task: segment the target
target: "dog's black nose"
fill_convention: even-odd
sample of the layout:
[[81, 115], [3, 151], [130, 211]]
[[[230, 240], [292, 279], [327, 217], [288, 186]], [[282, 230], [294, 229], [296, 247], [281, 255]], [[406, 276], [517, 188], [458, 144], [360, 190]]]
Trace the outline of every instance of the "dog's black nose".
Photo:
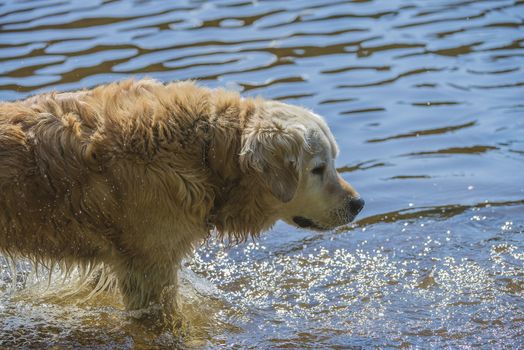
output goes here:
[[361, 211], [364, 206], [365, 202], [361, 197], [357, 197], [359, 198], [354, 198], [350, 200], [349, 205], [351, 214], [355, 216]]

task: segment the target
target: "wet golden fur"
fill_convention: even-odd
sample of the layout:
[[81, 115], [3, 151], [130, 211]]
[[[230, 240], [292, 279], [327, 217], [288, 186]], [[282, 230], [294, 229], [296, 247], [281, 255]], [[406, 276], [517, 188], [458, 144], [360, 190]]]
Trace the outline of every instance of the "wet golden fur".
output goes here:
[[[0, 103], [0, 251], [9, 256], [62, 263], [68, 265], [102, 263], [114, 272], [127, 309], [141, 308], [160, 300], [163, 290], [176, 285], [176, 273], [182, 259], [214, 229], [233, 240], [242, 240], [269, 228], [282, 214], [286, 203], [293, 203], [300, 181], [305, 154], [315, 154], [316, 142], [311, 142], [306, 128], [287, 126], [285, 119], [274, 119], [272, 110], [292, 111], [292, 106], [255, 99], [243, 99], [236, 93], [199, 87], [191, 82], [176, 82], [165, 85], [152, 80], [127, 80], [87, 90], [65, 93], [45, 93], [25, 100]], [[338, 177], [336, 190], [344, 192], [337, 199], [340, 203], [357, 194]], [[336, 226], [351, 220], [338, 209]], [[337, 153], [330, 133], [323, 142], [330, 143], [328, 153]], [[320, 122], [319, 130], [328, 128]]]

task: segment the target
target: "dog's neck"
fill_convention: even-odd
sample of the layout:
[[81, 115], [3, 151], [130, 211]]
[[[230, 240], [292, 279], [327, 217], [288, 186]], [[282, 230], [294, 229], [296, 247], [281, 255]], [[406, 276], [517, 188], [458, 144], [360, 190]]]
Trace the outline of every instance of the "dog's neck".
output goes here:
[[241, 170], [239, 163], [242, 133], [246, 126], [252, 119], [257, 117], [258, 109], [263, 104], [263, 100], [243, 99], [236, 95], [228, 94], [224, 96], [220, 94], [214, 94], [212, 119], [214, 120], [213, 136], [208, 150], [204, 152], [207, 156], [207, 163], [212, 173], [212, 181], [216, 189], [214, 206], [209, 218], [209, 223], [216, 228], [219, 234], [228, 237], [234, 241], [243, 241], [251, 235], [255, 236], [272, 226], [276, 220], [275, 209], [278, 205], [275, 199], [262, 184], [259, 177], [253, 173], [247, 173]]

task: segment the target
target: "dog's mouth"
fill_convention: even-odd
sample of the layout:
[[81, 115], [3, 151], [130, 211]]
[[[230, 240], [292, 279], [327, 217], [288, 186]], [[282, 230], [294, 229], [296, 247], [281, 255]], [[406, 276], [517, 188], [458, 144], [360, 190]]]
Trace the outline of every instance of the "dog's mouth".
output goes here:
[[[338, 227], [338, 225], [334, 226], [330, 226], [328, 227], [320, 225], [316, 223], [310, 219], [300, 216], [295, 216], [291, 219], [295, 224], [301, 228], [305, 228], [320, 231], [326, 231]], [[353, 216], [347, 221], [349, 222], [353, 221], [355, 217]]]
[[307, 218], [299, 216], [296, 216], [292, 219], [295, 224], [302, 228], [315, 229], [324, 231], [329, 229], [324, 227], [318, 225], [311, 220]]

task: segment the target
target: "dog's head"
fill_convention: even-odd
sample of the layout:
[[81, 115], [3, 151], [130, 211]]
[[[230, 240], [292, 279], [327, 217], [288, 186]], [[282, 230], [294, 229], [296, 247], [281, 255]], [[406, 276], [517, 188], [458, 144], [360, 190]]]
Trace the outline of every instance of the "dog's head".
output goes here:
[[241, 164], [244, 168], [254, 169], [264, 184], [281, 204], [278, 209], [278, 218], [296, 226], [318, 230], [328, 230], [352, 221], [364, 206], [364, 202], [354, 188], [337, 173], [335, 166], [335, 159], [338, 153], [338, 148], [331, 132], [322, 118], [308, 110], [295, 106], [273, 101], [267, 101], [259, 114], [245, 130], [242, 141]]

